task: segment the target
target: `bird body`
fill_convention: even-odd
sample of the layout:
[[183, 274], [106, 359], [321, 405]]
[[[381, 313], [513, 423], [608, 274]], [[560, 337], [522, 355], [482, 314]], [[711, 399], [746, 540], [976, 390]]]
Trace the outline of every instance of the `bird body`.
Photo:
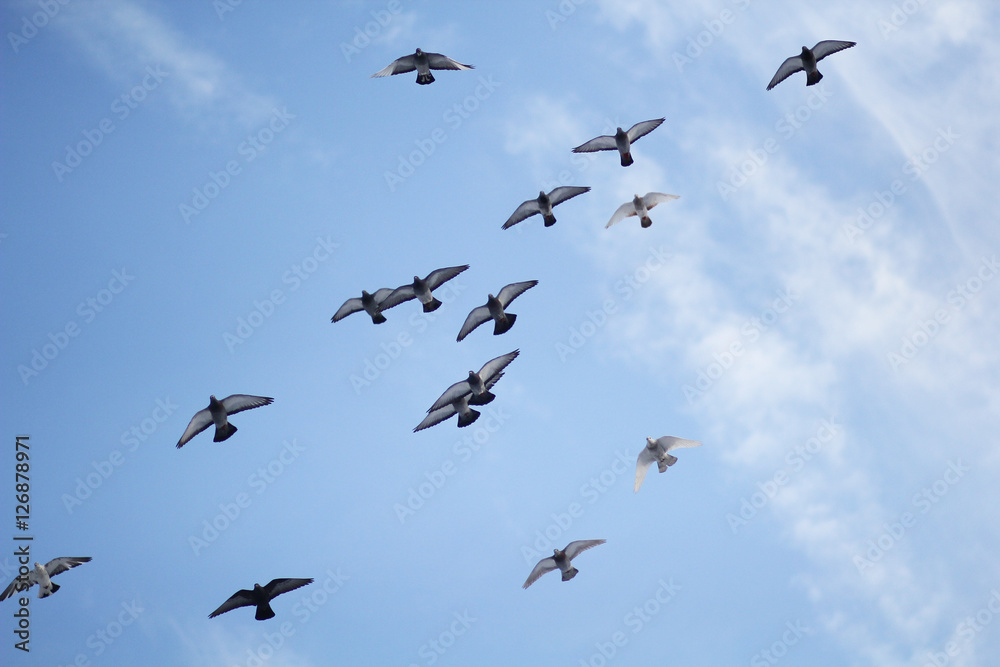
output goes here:
[[612, 135], [605, 135], [599, 136], [573, 149], [573, 153], [591, 152], [611, 150], [618, 150], [621, 160], [621, 166], [626, 167], [634, 163], [634, 159], [631, 155], [631, 144], [655, 129], [664, 122], [666, 118], [660, 118], [636, 123], [626, 132], [620, 127], [616, 128], [616, 133]]
[[372, 75], [372, 78], [381, 77], [410, 72], [416, 70], [417, 74], [416, 84], [425, 85], [432, 83], [435, 79], [431, 73], [431, 69], [440, 70], [465, 70], [474, 69], [473, 65], [465, 65], [441, 54], [424, 52], [418, 48], [414, 54], [400, 57], [378, 72]]
[[216, 426], [214, 442], [222, 442], [232, 436], [238, 429], [228, 421], [228, 416], [246, 410], [268, 405], [273, 402], [274, 398], [249, 395], [235, 394], [219, 401], [214, 395], [210, 396], [209, 406], [195, 414], [177, 444], [177, 448], [181, 447], [212, 424]]
[[702, 446], [701, 442], [669, 436], [664, 436], [658, 439], [647, 438], [645, 447], [640, 451], [637, 462], [634, 492], [638, 492], [652, 463], [656, 461], [660, 473], [665, 472], [669, 466], [673, 465], [679, 460], [668, 452], [676, 449]]
[[16, 592], [25, 592], [37, 583], [39, 586], [38, 598], [46, 598], [58, 590], [60, 586], [51, 581], [51, 577], [66, 571], [83, 563], [91, 561], [92, 557], [60, 557], [53, 559], [43, 566], [40, 562], [35, 562], [34, 568], [22, 577], [17, 577], [0, 594], [0, 602], [10, 597]]
[[800, 54], [786, 59], [775, 74], [765, 89], [770, 90], [793, 73], [800, 71], [805, 71], [807, 76], [806, 86], [814, 85], [822, 79], [822, 75], [817, 68], [817, 63], [830, 54], [855, 46], [856, 42], [833, 40], [819, 41], [812, 49], [803, 46]]
[[526, 589], [540, 577], [545, 574], [556, 569], [560, 570], [562, 574], [562, 581], [567, 581], [575, 577], [578, 573], [578, 569], [572, 566], [571, 561], [584, 551], [598, 545], [606, 543], [604, 539], [596, 540], [580, 540], [569, 543], [563, 550], [555, 549], [553, 556], [542, 559], [535, 566], [529, 575], [522, 588]]

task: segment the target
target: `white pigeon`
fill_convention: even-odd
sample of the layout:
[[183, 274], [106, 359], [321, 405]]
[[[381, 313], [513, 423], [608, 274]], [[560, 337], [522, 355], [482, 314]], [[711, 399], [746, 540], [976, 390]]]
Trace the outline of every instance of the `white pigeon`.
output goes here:
[[800, 55], [787, 58], [780, 67], [765, 89], [770, 90], [793, 73], [804, 70], [807, 75], [806, 85], [810, 86], [819, 82], [823, 75], [817, 70], [817, 62], [831, 54], [855, 46], [857, 42], [826, 40], [817, 43], [811, 50], [803, 46]]
[[543, 559], [538, 562], [529, 575], [522, 588], [526, 589], [540, 577], [545, 574], [558, 568], [562, 573], [562, 581], [567, 581], [575, 577], [578, 572], [577, 568], [571, 566], [571, 561], [584, 551], [598, 545], [606, 543], [604, 539], [596, 540], [580, 540], [569, 543], [564, 550], [553, 549], [555, 555]]
[[429, 70], [465, 70], [474, 69], [473, 65], [465, 65], [441, 54], [424, 52], [418, 48], [414, 54], [400, 57], [381, 70], [372, 75], [371, 78], [381, 77], [410, 72], [416, 70], [418, 74], [416, 83], [422, 85], [431, 84], [435, 79]]
[[641, 228], [648, 228], [652, 223], [648, 211], [661, 203], [680, 198], [676, 195], [654, 192], [650, 192], [641, 197], [636, 193], [632, 201], [621, 205], [615, 212], [605, 227], [609, 228], [627, 217], [640, 216]]
[[[445, 406], [430, 412], [412, 431], [416, 432], [428, 428], [444, 421], [458, 413], [458, 427], [465, 427], [475, 422], [481, 413], [469, 407], [469, 394], [463, 394]], [[486, 383], [487, 390], [501, 378], [504, 373], [500, 373]]]
[[595, 138], [573, 149], [574, 153], [592, 152], [610, 150], [617, 150], [621, 157], [621, 166], [625, 167], [631, 165], [634, 161], [630, 152], [632, 143], [654, 130], [666, 120], [664, 118], [640, 122], [634, 125], [626, 132], [620, 126], [616, 130], [615, 135], [603, 135]]
[[468, 379], [453, 384], [441, 395], [428, 411], [429, 413], [447, 406], [462, 396], [468, 397], [468, 405], [485, 405], [491, 402], [496, 396], [489, 391], [488, 386], [492, 386], [502, 376], [502, 372], [519, 354], [519, 349], [487, 361], [478, 373], [469, 370]]
[[371, 294], [362, 289], [362, 296], [348, 299], [338, 310], [330, 320], [335, 323], [356, 312], [365, 311], [372, 319], [373, 323], [378, 324], [384, 323], [386, 319], [381, 313], [383, 301], [395, 290], [389, 288], [382, 288]]
[[197, 412], [193, 417], [177, 444], [178, 449], [214, 423], [216, 427], [214, 442], [220, 442], [225, 441], [237, 431], [237, 427], [228, 421], [228, 416], [243, 411], [271, 404], [274, 399], [269, 397], [236, 394], [227, 397], [219, 401], [214, 395], [210, 396], [210, 403], [208, 407]]
[[668, 452], [676, 449], [702, 446], [701, 442], [669, 436], [665, 436], [655, 440], [647, 436], [646, 445], [639, 454], [637, 462], [634, 492], [638, 492], [652, 463], [656, 462], [660, 473], [665, 472], [669, 466], [673, 465], [679, 460]]
[[412, 284], [400, 286], [391, 292], [380, 304], [381, 311], [390, 308], [409, 300], [417, 298], [423, 306], [423, 312], [431, 312], [440, 307], [441, 301], [432, 296], [432, 291], [444, 283], [452, 279], [469, 268], [469, 265], [463, 265], [438, 269], [432, 272], [424, 280], [415, 275]]
[[536, 214], [542, 214], [546, 228], [557, 222], [552, 210], [554, 206], [578, 195], [589, 191], [591, 187], [567, 186], [554, 188], [548, 195], [542, 190], [536, 199], [527, 200], [521, 204], [502, 226], [502, 229], [506, 229]]
[[36, 561], [34, 569], [23, 577], [15, 578], [0, 595], [0, 602], [10, 597], [16, 592], [26, 591], [36, 584], [39, 585], [38, 598], [45, 598], [57, 591], [61, 586], [52, 582], [50, 578], [86, 562], [91, 561], [91, 557], [59, 557], [50, 561], [44, 566]]
[[512, 327], [517, 317], [515, 314], [506, 313], [505, 309], [516, 297], [538, 284], [538, 280], [532, 280], [507, 285], [501, 289], [496, 297], [489, 293], [486, 305], [473, 309], [467, 317], [456, 339], [461, 342], [471, 331], [492, 318], [495, 322], [494, 335], [499, 335], [504, 333]]

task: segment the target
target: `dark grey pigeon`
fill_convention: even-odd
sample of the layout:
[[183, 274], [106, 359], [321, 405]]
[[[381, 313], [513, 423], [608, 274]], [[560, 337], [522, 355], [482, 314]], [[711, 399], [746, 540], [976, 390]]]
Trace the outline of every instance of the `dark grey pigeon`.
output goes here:
[[13, 582], [8, 585], [0, 595], [0, 602], [10, 597], [16, 592], [26, 591], [36, 584], [39, 585], [38, 598], [45, 598], [59, 590], [60, 586], [52, 582], [50, 578], [86, 562], [92, 561], [91, 557], [59, 557], [50, 561], [44, 566], [36, 561], [35, 568], [23, 577], [15, 578]]
[[210, 403], [208, 407], [196, 413], [175, 447], [180, 448], [198, 434], [214, 423], [216, 427], [214, 442], [220, 442], [225, 441], [237, 431], [236, 427], [228, 421], [228, 416], [243, 411], [271, 404], [275, 399], [268, 397], [235, 394], [219, 401], [214, 395], [210, 396]]
[[373, 323], [378, 324], [384, 323], [386, 319], [381, 313], [383, 301], [395, 290], [389, 288], [382, 288], [371, 294], [362, 289], [362, 296], [348, 299], [338, 310], [330, 320], [335, 323], [356, 312], [365, 311], [372, 319]]
[[208, 616], [213, 618], [228, 611], [245, 606], [256, 606], [255, 619], [260, 621], [272, 618], [275, 614], [269, 603], [274, 597], [312, 583], [315, 579], [287, 578], [273, 580], [263, 587], [255, 583], [253, 590], [241, 589]]
[[509, 330], [513, 325], [516, 319], [516, 315], [505, 312], [505, 308], [519, 295], [538, 284], [538, 280], [534, 280], [505, 285], [495, 297], [489, 293], [486, 305], [473, 309], [467, 317], [456, 339], [461, 342], [471, 331], [492, 318], [495, 322], [494, 335], [499, 335]]
[[592, 188], [575, 186], [565, 186], [556, 188], [547, 194], [542, 190], [536, 199], [528, 200], [522, 203], [501, 227], [506, 229], [536, 214], [542, 214], [544, 222], [544, 226], [548, 227], [555, 224], [556, 220], [552, 210], [554, 206], [580, 194], [587, 192]]
[[[442, 422], [457, 414], [458, 418], [458, 427], [465, 427], [475, 422], [481, 413], [469, 407], [469, 394], [463, 394], [445, 406], [430, 412], [413, 431], [417, 432]], [[503, 376], [502, 372], [486, 383], [487, 390]]]
[[830, 54], [855, 46], [856, 42], [827, 40], [818, 42], [811, 50], [804, 46], [800, 54], [786, 59], [765, 89], [770, 90], [793, 73], [804, 70], [807, 75], [806, 85], [810, 86], [819, 82], [823, 75], [817, 70], [817, 63]]
[[571, 561], [584, 551], [591, 548], [606, 543], [604, 539], [596, 540], [580, 540], [569, 543], [563, 550], [554, 549], [554, 555], [543, 559], [538, 562], [521, 588], [526, 589], [542, 575], [558, 568], [562, 573], [562, 581], [567, 581], [574, 578], [579, 571], [571, 565]]
[[465, 70], [474, 69], [473, 65], [465, 65], [441, 54], [424, 52], [418, 48], [414, 54], [399, 58], [386, 67], [372, 75], [372, 78], [381, 77], [410, 72], [416, 70], [418, 74], [415, 82], [422, 85], [431, 84], [435, 79], [429, 70]]
[[408, 300], [416, 298], [420, 301], [423, 307], [423, 312], [431, 312], [440, 307], [441, 301], [432, 296], [432, 291], [469, 268], [469, 265], [464, 265], [439, 269], [432, 272], [424, 279], [415, 276], [412, 284], [400, 286], [391, 292], [380, 304], [381, 310], [389, 309]]
[[445, 407], [462, 397], [466, 397], [469, 405], [485, 405], [491, 402], [495, 397], [488, 389], [502, 376], [502, 372], [519, 354], [519, 349], [487, 361], [478, 373], [470, 371], [467, 379], [456, 383], [449, 387], [429, 409], [428, 413]]
[[611, 150], [617, 150], [620, 154], [622, 167], [630, 166], [634, 161], [630, 152], [631, 144], [660, 126], [666, 120], [663, 118], [640, 122], [634, 125], [626, 132], [621, 127], [617, 128], [615, 135], [603, 135], [589, 141], [573, 149], [573, 153], [593, 152]]

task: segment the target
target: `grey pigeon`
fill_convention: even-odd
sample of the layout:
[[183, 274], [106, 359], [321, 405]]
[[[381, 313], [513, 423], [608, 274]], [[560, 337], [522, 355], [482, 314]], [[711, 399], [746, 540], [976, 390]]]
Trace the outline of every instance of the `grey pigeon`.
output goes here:
[[817, 70], [817, 63], [830, 54], [855, 46], [857, 42], [826, 40], [817, 43], [811, 50], [803, 46], [800, 55], [787, 58], [780, 67], [765, 89], [770, 90], [793, 73], [804, 70], [807, 75], [806, 85], [810, 86], [819, 82], [823, 75]]
[[[444, 421], [458, 413], [458, 427], [465, 427], [475, 422], [481, 413], [469, 407], [469, 394], [463, 394], [443, 407], [430, 412], [412, 431], [416, 432], [428, 428]], [[487, 390], [503, 376], [501, 372], [485, 384]]]
[[562, 573], [562, 581], [567, 581], [575, 577], [578, 572], [577, 568], [571, 566], [571, 561], [584, 551], [598, 545], [606, 543], [604, 539], [596, 540], [580, 540], [569, 543], [564, 550], [553, 549], [555, 555], [543, 559], [538, 562], [529, 575], [522, 588], [526, 589], [540, 577], [545, 574], [558, 568]]
[[605, 228], [608, 228], [627, 217], [636, 216], [640, 218], [642, 228], [648, 228], [652, 223], [648, 211], [660, 203], [680, 198], [676, 195], [653, 192], [649, 192], [641, 198], [637, 193], [631, 202], [627, 202], [619, 207], [608, 222]]
[[621, 166], [625, 167], [631, 165], [634, 161], [631, 155], [631, 144], [652, 131], [665, 121], [665, 117], [641, 122], [634, 125], [626, 132], [621, 127], [617, 128], [615, 135], [603, 135], [589, 141], [573, 149], [574, 153], [592, 152], [610, 150], [617, 150], [621, 157]]
[[431, 84], [435, 79], [429, 70], [465, 70], [474, 69], [474, 66], [462, 64], [444, 55], [435, 53], [427, 53], [418, 48], [414, 54], [400, 57], [381, 70], [372, 75], [372, 78], [381, 77], [410, 72], [416, 70], [418, 74], [416, 83], [422, 85]]
[[216, 427], [214, 442], [222, 442], [229, 438], [238, 430], [236, 426], [228, 422], [228, 416], [243, 411], [271, 404], [274, 399], [269, 397], [236, 394], [227, 397], [219, 401], [214, 395], [210, 396], [210, 403], [208, 407], [197, 412], [193, 417], [177, 444], [178, 449], [214, 423]]
[[460, 266], [450, 267], [434, 270], [424, 280], [415, 275], [412, 284], [400, 286], [391, 292], [380, 304], [381, 310], [391, 308], [408, 300], [416, 298], [420, 301], [423, 307], [423, 312], [431, 312], [440, 307], [441, 301], [432, 296], [432, 291], [444, 283], [452, 279], [469, 268], [469, 264]]
[[59, 557], [50, 561], [44, 566], [36, 561], [34, 569], [22, 577], [17, 577], [0, 594], [0, 602], [10, 597], [16, 592], [26, 591], [36, 584], [39, 585], [38, 598], [45, 598], [59, 590], [60, 586], [52, 582], [50, 578], [86, 562], [91, 561], [91, 557]]
[[387, 320], [381, 313], [383, 301], [395, 290], [388, 288], [381, 288], [372, 295], [362, 289], [362, 296], [348, 299], [338, 310], [330, 320], [335, 323], [356, 312], [364, 311], [369, 314], [374, 324], [382, 324]]
[[637, 462], [634, 492], [638, 492], [652, 463], [656, 461], [660, 473], [665, 472], [669, 466], [673, 465], [679, 460], [668, 452], [676, 449], [702, 446], [701, 442], [669, 436], [665, 436], [655, 440], [647, 436], [646, 445], [639, 454]]
[[538, 284], [537, 280], [528, 281], [510, 284], [502, 288], [496, 297], [489, 293], [486, 305], [473, 309], [467, 317], [456, 339], [461, 342], [471, 331], [492, 318], [495, 322], [494, 335], [499, 335], [504, 333], [512, 327], [516, 319], [516, 314], [505, 313], [505, 308], [519, 295]]
[[276, 615], [270, 606], [269, 601], [278, 596], [314, 582], [312, 578], [305, 579], [299, 578], [284, 578], [273, 580], [263, 587], [255, 583], [253, 590], [241, 589], [208, 616], [213, 618], [228, 611], [245, 606], [256, 606], [255, 616], [256, 620], [268, 620]]
[[443, 408], [452, 403], [462, 396], [466, 396], [469, 405], [485, 405], [491, 402], [495, 397], [489, 390], [488, 385], [492, 386], [502, 375], [502, 371], [519, 355], [519, 349], [487, 361], [478, 373], [469, 370], [468, 379], [456, 383], [449, 387], [429, 409], [428, 413]]
[[580, 194], [587, 192], [592, 188], [575, 186], [564, 186], [555, 188], [548, 194], [541, 190], [536, 199], [527, 200], [521, 204], [502, 226], [502, 229], [506, 229], [537, 213], [542, 215], [546, 227], [552, 226], [556, 221], [552, 210], [554, 206]]

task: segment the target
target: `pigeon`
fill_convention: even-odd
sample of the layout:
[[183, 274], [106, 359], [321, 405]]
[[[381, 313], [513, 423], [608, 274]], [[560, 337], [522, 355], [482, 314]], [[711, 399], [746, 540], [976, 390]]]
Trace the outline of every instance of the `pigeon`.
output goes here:
[[418, 48], [414, 54], [401, 57], [392, 62], [388, 66], [372, 75], [371, 78], [382, 77], [414, 71], [418, 73], [416, 83], [422, 85], [428, 85], [436, 80], [430, 72], [431, 69], [442, 70], [469, 70], [475, 67], [471, 65], [464, 65], [444, 55], [435, 53], [426, 53]]
[[817, 62], [831, 54], [855, 46], [857, 42], [826, 40], [817, 43], [811, 50], [803, 46], [800, 55], [787, 58], [780, 67], [765, 89], [770, 90], [793, 73], [804, 70], [807, 75], [806, 85], [810, 86], [819, 82], [823, 75], [817, 70]]
[[208, 407], [199, 411], [195, 414], [175, 447], [180, 448], [197, 435], [214, 423], [216, 427], [214, 442], [222, 442], [229, 438], [238, 430], [236, 426], [228, 422], [228, 416], [243, 411], [271, 404], [274, 399], [269, 397], [237, 394], [226, 397], [220, 402], [214, 395], [210, 396], [210, 403]]
[[492, 385], [502, 376], [502, 372], [519, 354], [519, 349], [487, 361], [478, 373], [469, 370], [468, 379], [456, 383], [447, 389], [428, 411], [430, 413], [447, 406], [459, 398], [466, 395], [469, 405], [485, 405], [491, 402], [496, 396], [489, 391], [487, 385]]
[[268, 603], [275, 597], [312, 583], [315, 579], [291, 578], [274, 579], [264, 587], [255, 583], [253, 590], [241, 589], [208, 616], [212, 618], [234, 609], [246, 606], [256, 606], [255, 619], [260, 621], [272, 618], [276, 615]]
[[503, 334], [513, 326], [517, 316], [513, 314], [506, 313], [504, 309], [519, 295], [538, 284], [537, 280], [509, 284], [502, 288], [496, 297], [489, 293], [486, 305], [473, 309], [467, 317], [458, 335], [457, 340], [461, 341], [471, 332], [485, 322], [492, 318], [495, 322], [494, 335]]
[[571, 198], [589, 191], [590, 187], [564, 186], [555, 188], [548, 195], [543, 191], [539, 192], [537, 199], [527, 200], [521, 204], [502, 226], [502, 229], [507, 229], [512, 226], [535, 214], [542, 214], [545, 227], [552, 226], [556, 221], [551, 208]]
[[668, 452], [676, 449], [702, 446], [701, 442], [669, 436], [665, 436], [655, 440], [647, 436], [646, 445], [638, 455], [634, 490], [635, 494], [639, 490], [649, 469], [653, 462], [657, 462], [660, 474], [665, 472], [669, 466], [674, 465], [679, 460]]
[[626, 132], [620, 127], [617, 128], [615, 135], [603, 135], [589, 141], [573, 149], [573, 153], [591, 152], [609, 150], [618, 150], [621, 157], [621, 166], [626, 167], [634, 163], [630, 152], [631, 144], [652, 131], [665, 121], [665, 117], [657, 119], [640, 122], [634, 125]]
[[45, 598], [59, 590], [60, 586], [52, 582], [50, 578], [86, 562], [91, 561], [91, 557], [59, 557], [50, 561], [44, 566], [36, 561], [34, 569], [22, 577], [15, 578], [0, 595], [0, 602], [10, 597], [16, 592], [26, 591], [37, 583], [39, 587], [38, 598]]
[[[432, 411], [414, 428], [412, 432], [417, 432], [442, 422], [456, 414], [459, 414], [458, 427], [465, 427], [475, 422], [481, 413], [469, 407], [469, 394], [463, 394], [443, 407]], [[487, 391], [502, 377], [503, 373], [499, 373], [484, 384]]]
[[562, 581], [567, 581], [575, 577], [578, 572], [577, 568], [571, 566], [571, 561], [582, 552], [595, 546], [606, 543], [604, 539], [596, 540], [580, 540], [569, 543], [563, 550], [554, 549], [554, 555], [543, 559], [538, 562], [529, 575], [522, 588], [526, 589], [540, 577], [545, 574], [558, 568], [562, 573]]
[[633, 200], [622, 205], [617, 209], [605, 227], [609, 228], [627, 217], [634, 216], [640, 216], [641, 228], [648, 228], [652, 223], [647, 211], [660, 203], [680, 198], [676, 195], [653, 192], [649, 192], [645, 196], [641, 197], [635, 193]]
[[395, 290], [388, 288], [381, 288], [372, 295], [362, 289], [362, 296], [348, 299], [338, 310], [331, 319], [331, 322], [338, 322], [349, 315], [363, 310], [370, 315], [374, 324], [379, 324], [383, 323], [387, 320], [381, 313], [383, 301]]
[[438, 269], [432, 272], [424, 279], [415, 276], [412, 284], [400, 286], [391, 292], [380, 304], [381, 311], [390, 308], [409, 300], [417, 298], [423, 306], [423, 312], [431, 312], [440, 307], [441, 301], [433, 297], [432, 291], [470, 267], [467, 265]]

